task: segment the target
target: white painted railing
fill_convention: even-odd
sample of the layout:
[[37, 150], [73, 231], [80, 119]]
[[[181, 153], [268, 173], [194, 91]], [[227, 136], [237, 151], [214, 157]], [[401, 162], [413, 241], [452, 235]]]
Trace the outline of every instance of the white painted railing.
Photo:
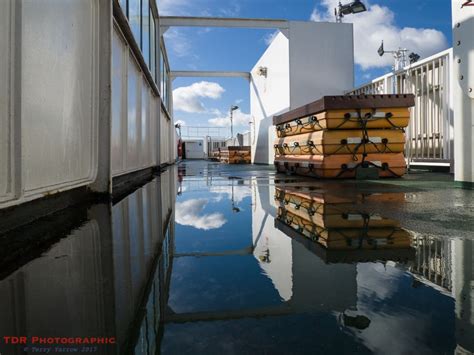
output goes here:
[[415, 106], [412, 110], [410, 124], [406, 131], [407, 132], [406, 155], [408, 163], [414, 163], [430, 165], [451, 165], [452, 158], [453, 130], [452, 98], [451, 93], [451, 77], [452, 49], [448, 49], [414, 64], [410, 65], [399, 71], [387, 74], [357, 88], [347, 93], [352, 95], [371, 94], [393, 94], [410, 93], [415, 94]]

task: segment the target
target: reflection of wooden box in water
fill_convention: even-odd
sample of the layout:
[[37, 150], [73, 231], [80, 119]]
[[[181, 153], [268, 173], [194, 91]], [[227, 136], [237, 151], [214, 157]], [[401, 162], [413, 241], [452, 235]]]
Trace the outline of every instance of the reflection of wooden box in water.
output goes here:
[[416, 254], [416, 252], [414, 248], [372, 249], [353, 249], [349, 250], [345, 249], [329, 249], [322, 245], [309, 239], [301, 234], [291, 227], [287, 225], [277, 218], [274, 221], [275, 228], [294, 240], [319, 257], [326, 263], [335, 263], [339, 264], [344, 263], [353, 264], [359, 262], [382, 261], [388, 260], [401, 262], [414, 261]]
[[379, 153], [375, 154], [368, 154], [365, 158], [365, 162], [361, 163], [363, 159], [362, 154], [354, 155], [332, 155], [328, 156], [318, 155], [277, 155], [275, 158], [275, 166], [278, 172], [293, 173], [299, 175], [326, 178], [352, 178], [356, 176], [358, 168], [365, 169], [369, 169], [376, 166], [379, 177], [394, 177], [401, 176], [405, 173], [406, 167], [406, 163], [403, 153], [389, 153], [385, 154]]
[[346, 250], [363, 249], [399, 249], [410, 248], [411, 244], [411, 236], [406, 230], [396, 227], [371, 227], [361, 228], [353, 227], [327, 228], [313, 223], [280, 207], [278, 211], [278, 219], [305, 237], [320, 244], [328, 249]]
[[276, 187], [276, 194], [275, 199], [284, 210], [307, 221], [308, 222], [323, 228], [353, 228], [376, 227], [399, 227], [399, 222], [395, 220], [383, 217], [378, 214], [369, 213], [362, 211], [358, 205], [354, 204], [364, 201], [402, 198], [404, 194], [391, 194], [392, 196], [386, 198], [383, 194], [372, 196], [356, 195], [351, 198], [334, 195], [328, 195], [322, 196], [316, 192], [311, 193], [295, 192], [295, 190], [284, 190]]

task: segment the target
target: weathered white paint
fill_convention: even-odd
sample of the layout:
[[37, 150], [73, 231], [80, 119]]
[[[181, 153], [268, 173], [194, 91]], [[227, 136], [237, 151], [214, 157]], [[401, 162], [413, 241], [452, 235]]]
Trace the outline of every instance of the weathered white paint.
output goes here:
[[0, 91], [2, 103], [0, 110], [1, 141], [0, 145], [0, 199], [2, 208], [68, 189], [90, 184], [95, 181], [98, 163], [97, 152], [99, 82], [98, 78], [99, 60], [99, 2], [90, 0], [86, 1], [67, 0], [63, 1], [46, 0], [41, 2], [24, 0], [20, 1], [2, 1], [0, 5], [1, 21], [0, 47], [2, 51], [0, 62]]
[[13, 190], [12, 184], [13, 180], [12, 176], [13, 172], [11, 147], [12, 137], [12, 117], [11, 113], [12, 107], [11, 102], [12, 96], [11, 94], [12, 86], [10, 74], [10, 68], [13, 56], [12, 52], [13, 32], [11, 17], [12, 17], [13, 7], [11, 1], [2, 1], [0, 4], [0, 51], [2, 54], [0, 57], [0, 201], [12, 198]]
[[158, 143], [156, 128], [158, 116], [157, 112], [159, 103], [159, 99], [153, 93], [145, 77], [141, 72], [134, 58], [119, 32], [115, 28], [112, 43], [112, 127], [111, 131], [112, 159], [112, 174], [116, 176], [156, 165], [156, 152]]
[[186, 159], [202, 159], [206, 158], [207, 153], [206, 150], [206, 146], [204, 143], [204, 139], [199, 139], [193, 140], [189, 139], [185, 139], [184, 141], [185, 145], [185, 155]]
[[26, 196], [73, 184], [86, 184], [95, 180], [97, 148], [95, 136], [97, 129], [97, 43], [97, 32], [98, 10], [96, 1], [60, 1], [50, 0], [40, 2], [34, 1], [22, 1], [22, 118], [22, 147], [24, 190]]
[[461, 7], [464, 2], [453, 0], [452, 5], [453, 27], [453, 55], [454, 53], [453, 74], [455, 81], [453, 86], [454, 108], [454, 135], [455, 137], [454, 146], [455, 180], [461, 182], [474, 182], [474, 35], [474, 6], [467, 6]]
[[298, 22], [290, 21], [289, 38], [290, 95], [290, 109], [294, 109], [320, 98], [325, 95], [341, 95], [354, 86], [354, 65], [352, 25], [348, 24], [321, 22]]
[[[298, 22], [290, 21], [288, 38], [280, 32], [276, 37], [251, 71], [250, 96], [251, 100], [252, 132], [252, 161], [256, 163], [269, 164], [273, 163], [274, 155], [273, 143], [275, 138], [275, 130], [272, 124], [273, 115], [279, 114], [316, 100], [325, 95], [340, 95], [354, 86], [354, 68], [352, 24], [347, 24], [304, 22]], [[267, 68], [267, 77], [258, 74], [260, 66]]]
[[[290, 78], [289, 55], [289, 46], [288, 39], [280, 32], [270, 45], [251, 71], [250, 98], [252, 130], [251, 138], [252, 162], [257, 163], [270, 164], [273, 160], [273, 142], [275, 138], [274, 128], [272, 125], [272, 117], [276, 114], [287, 111], [290, 105]], [[267, 67], [267, 77], [257, 75], [258, 67]]]
[[213, 27], [236, 28], [248, 28], [263, 29], [267, 28], [274, 29], [288, 29], [288, 20], [272, 19], [232, 18], [198, 17], [163, 16], [160, 20], [160, 24], [163, 29], [163, 33], [170, 27]]
[[207, 77], [205, 78], [212, 77], [226, 77], [241, 78], [250, 79], [250, 73], [241, 71], [173, 71], [169, 73], [173, 81], [176, 77]]
[[[46, 0], [41, 2], [30, 0], [0, 1], [0, 125], [0, 209], [52, 194], [83, 186], [97, 192], [111, 192], [112, 177], [132, 172], [164, 163], [168, 164], [175, 161], [176, 154], [174, 125], [172, 119], [162, 121], [160, 98], [156, 95], [124, 38], [113, 22], [112, 3], [107, 1], [87, 0]], [[163, 143], [163, 160], [159, 152]], [[159, 135], [166, 130], [163, 140]]]

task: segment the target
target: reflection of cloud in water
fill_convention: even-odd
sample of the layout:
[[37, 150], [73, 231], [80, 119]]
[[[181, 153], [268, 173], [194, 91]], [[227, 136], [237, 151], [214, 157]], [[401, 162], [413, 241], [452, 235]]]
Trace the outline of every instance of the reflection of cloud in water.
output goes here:
[[432, 352], [426, 346], [426, 342], [429, 337], [430, 316], [413, 309], [409, 313], [407, 309], [403, 312], [392, 306], [391, 300], [400, 288], [400, 279], [406, 276], [404, 271], [389, 264], [385, 266], [379, 263], [360, 263], [357, 268], [358, 274], [357, 278], [358, 288], [358, 303], [357, 308], [358, 312], [369, 318], [371, 322], [370, 326], [362, 331], [354, 331], [356, 336], [370, 349], [375, 353], [387, 353], [388, 349], [395, 354], [405, 354], [412, 353], [414, 348], [418, 354]]
[[[244, 198], [251, 196], [251, 190], [249, 186], [245, 185], [241, 185], [235, 184], [233, 188], [233, 198], [235, 203], [239, 203], [243, 201]], [[232, 199], [232, 186], [211, 186], [209, 190], [212, 193], [222, 195], [226, 198], [230, 200]]]
[[221, 228], [227, 221], [222, 213], [215, 213], [200, 215], [209, 201], [206, 199], [191, 199], [186, 201], [176, 203], [176, 222], [181, 225], [190, 226], [199, 229], [206, 230]]

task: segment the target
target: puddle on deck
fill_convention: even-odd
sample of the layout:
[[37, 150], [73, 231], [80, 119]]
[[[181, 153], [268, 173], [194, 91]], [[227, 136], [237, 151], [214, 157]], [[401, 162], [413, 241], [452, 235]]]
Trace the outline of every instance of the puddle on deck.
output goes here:
[[[271, 168], [250, 166], [228, 166], [205, 162], [186, 162], [172, 169], [112, 206], [101, 204], [70, 209], [0, 237], [0, 336], [116, 337], [116, 345], [97, 345], [96, 353], [113, 354], [197, 354], [245, 354], [348, 353], [413, 354], [474, 352], [474, 286], [473, 192], [469, 191], [421, 185], [408, 178], [406, 183], [376, 182], [321, 182], [275, 174]], [[23, 347], [7, 345], [0, 340], [0, 350], [7, 354], [23, 354]]]

